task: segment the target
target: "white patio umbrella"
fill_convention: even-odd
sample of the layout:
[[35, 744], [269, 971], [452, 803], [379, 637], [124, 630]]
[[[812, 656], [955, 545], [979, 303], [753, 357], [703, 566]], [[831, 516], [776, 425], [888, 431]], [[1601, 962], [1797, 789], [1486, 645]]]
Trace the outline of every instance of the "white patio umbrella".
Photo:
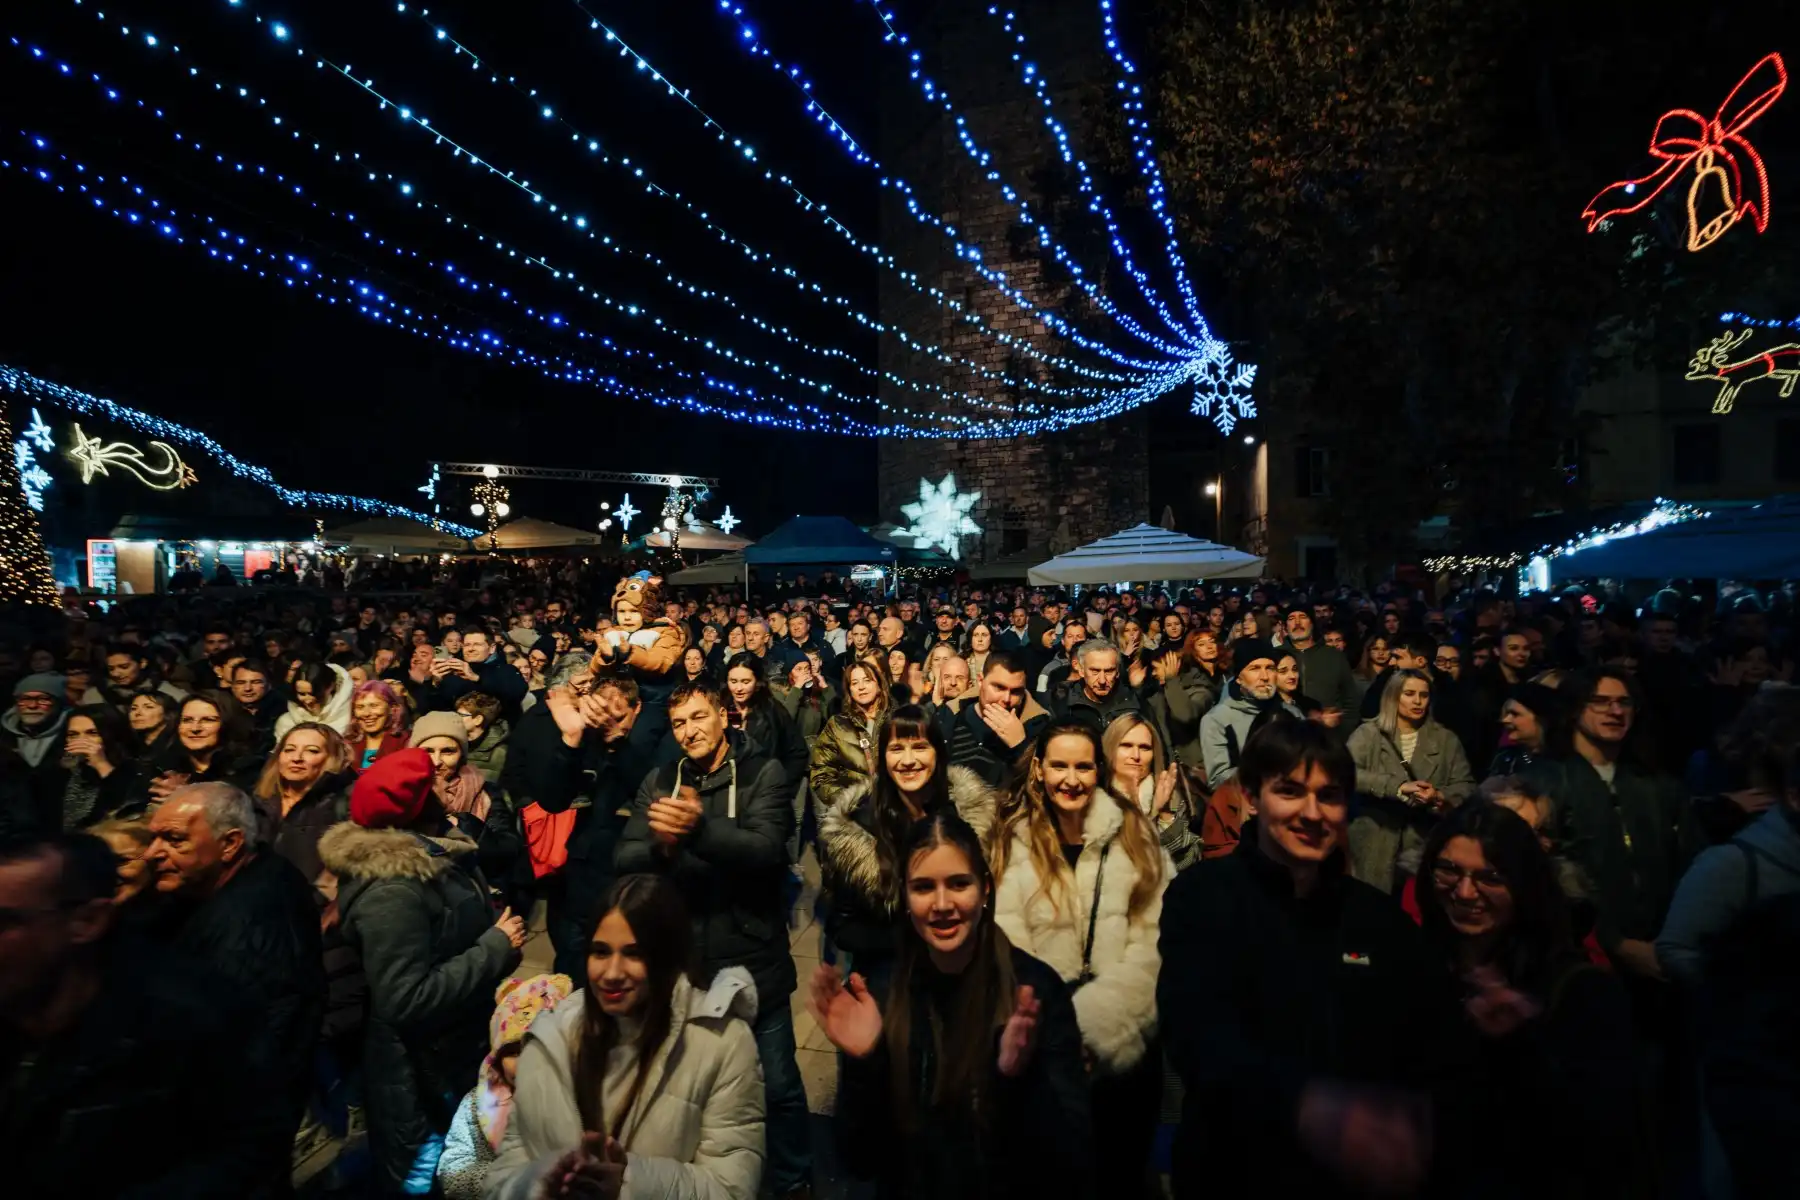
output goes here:
[[1258, 578], [1263, 573], [1265, 558], [1147, 524], [1141, 524], [1059, 555], [1028, 570], [1028, 581], [1033, 585], [1089, 585], [1156, 580]]

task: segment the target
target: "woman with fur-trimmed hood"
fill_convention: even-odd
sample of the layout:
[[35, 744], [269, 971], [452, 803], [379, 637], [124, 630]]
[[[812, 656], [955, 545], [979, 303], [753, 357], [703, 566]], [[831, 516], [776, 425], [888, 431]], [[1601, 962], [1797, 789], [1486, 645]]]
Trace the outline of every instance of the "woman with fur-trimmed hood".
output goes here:
[[[1051, 967], [1069, 984], [1093, 1089], [1094, 1140], [1099, 1178], [1133, 1181], [1143, 1178], [1157, 1123], [1163, 1075], [1157, 1036], [1156, 986], [1161, 963], [1158, 945], [1164, 891], [1177, 872], [1153, 828], [1135, 803], [1118, 801], [1106, 787], [1106, 764], [1099, 732], [1083, 721], [1050, 723], [1036, 738], [1027, 775], [1005, 819], [991, 837], [990, 863], [996, 880], [994, 920], [1015, 946]], [[1132, 1182], [1119, 1195], [1135, 1194]]]
[[874, 775], [850, 782], [821, 815], [818, 845], [823, 881], [829, 900], [825, 923], [835, 946], [851, 955], [851, 968], [862, 974], [878, 997], [885, 995], [886, 974], [895, 953], [903, 907], [900, 853], [909, 827], [946, 803], [953, 804], [958, 815], [985, 839], [994, 823], [998, 797], [973, 770], [951, 765], [943, 731], [920, 706], [907, 705], [893, 711], [880, 725], [874, 757]]
[[420, 1194], [430, 1187], [443, 1137], [451, 1127], [456, 1105], [489, 1050], [487, 1031], [495, 987], [517, 960], [524, 938], [523, 921], [507, 912], [495, 919], [486, 882], [475, 863], [476, 841], [460, 824], [474, 818], [446, 813], [433, 791], [435, 773], [430, 753], [413, 747], [378, 759], [352, 786], [348, 821], [332, 826], [318, 841], [319, 862], [337, 879], [336, 911], [346, 943], [360, 955], [369, 996], [364, 1053], [371, 1146], [381, 1191]]

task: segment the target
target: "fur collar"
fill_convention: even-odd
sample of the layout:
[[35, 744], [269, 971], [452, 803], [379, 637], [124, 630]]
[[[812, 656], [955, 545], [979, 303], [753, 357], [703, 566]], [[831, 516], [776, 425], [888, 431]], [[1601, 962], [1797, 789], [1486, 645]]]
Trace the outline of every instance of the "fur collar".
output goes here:
[[455, 859], [476, 851], [475, 841], [454, 827], [439, 836], [426, 836], [402, 829], [368, 829], [347, 821], [334, 825], [321, 836], [317, 845], [321, 864], [336, 875], [372, 879], [411, 879], [426, 883], [453, 866]]
[[[838, 884], [854, 890], [869, 902], [889, 912], [898, 910], [898, 895], [884, 896], [880, 880], [880, 864], [875, 835], [854, 816], [872, 795], [872, 780], [861, 776], [847, 786], [821, 814], [819, 836], [828, 875]], [[951, 801], [960, 815], [984, 842], [994, 822], [997, 808], [997, 796], [981, 777], [969, 768], [953, 765], [947, 771]]]

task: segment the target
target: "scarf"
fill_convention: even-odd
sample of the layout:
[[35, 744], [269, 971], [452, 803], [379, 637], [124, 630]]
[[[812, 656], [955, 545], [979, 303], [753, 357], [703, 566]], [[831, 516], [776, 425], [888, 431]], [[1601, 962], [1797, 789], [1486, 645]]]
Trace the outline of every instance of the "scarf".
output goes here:
[[83, 763], [70, 770], [62, 798], [62, 825], [64, 832], [81, 828], [93, 813], [100, 792], [100, 778], [92, 768]]
[[459, 770], [448, 779], [434, 779], [433, 790], [446, 811], [452, 813], [468, 813], [485, 823], [492, 802], [485, 791], [485, 779], [479, 770], [466, 761]]

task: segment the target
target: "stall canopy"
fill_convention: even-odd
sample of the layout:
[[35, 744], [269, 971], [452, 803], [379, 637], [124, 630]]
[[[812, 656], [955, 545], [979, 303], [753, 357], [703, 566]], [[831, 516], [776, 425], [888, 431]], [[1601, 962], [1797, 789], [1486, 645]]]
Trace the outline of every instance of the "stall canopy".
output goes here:
[[746, 580], [748, 568], [742, 553], [723, 554], [708, 562], [673, 572], [668, 578], [669, 583], [679, 585], [713, 585], [738, 583]]
[[522, 518], [500, 526], [493, 535], [484, 535], [474, 540], [473, 544], [478, 551], [491, 551], [496, 540], [501, 551], [537, 550], [599, 546], [605, 540], [601, 534], [532, 518]]
[[1147, 524], [1141, 524], [1065, 553], [1029, 569], [1028, 580], [1031, 585], [1094, 585], [1130, 581], [1251, 578], [1261, 577], [1265, 559], [1231, 548]]
[[873, 538], [845, 518], [796, 516], [768, 534], [744, 552], [745, 561], [752, 566], [825, 565], [875, 563], [890, 565], [896, 561], [896, 547]]
[[414, 554], [461, 551], [467, 549], [467, 540], [434, 528], [429, 523], [396, 517], [376, 517], [325, 530], [324, 539], [329, 544], [345, 546], [353, 552], [383, 554]]
[[[700, 522], [698, 527], [686, 526], [681, 530], [679, 540], [682, 551], [714, 552], [742, 550], [753, 544], [751, 540], [726, 533], [710, 523]], [[668, 549], [670, 536], [668, 531], [657, 529], [642, 540], [647, 547], [658, 549]]]
[[1553, 582], [1581, 579], [1800, 579], [1800, 494], [1773, 497], [1759, 504], [1716, 511], [1710, 516], [1658, 528], [1631, 537], [1614, 537], [1547, 559]]

